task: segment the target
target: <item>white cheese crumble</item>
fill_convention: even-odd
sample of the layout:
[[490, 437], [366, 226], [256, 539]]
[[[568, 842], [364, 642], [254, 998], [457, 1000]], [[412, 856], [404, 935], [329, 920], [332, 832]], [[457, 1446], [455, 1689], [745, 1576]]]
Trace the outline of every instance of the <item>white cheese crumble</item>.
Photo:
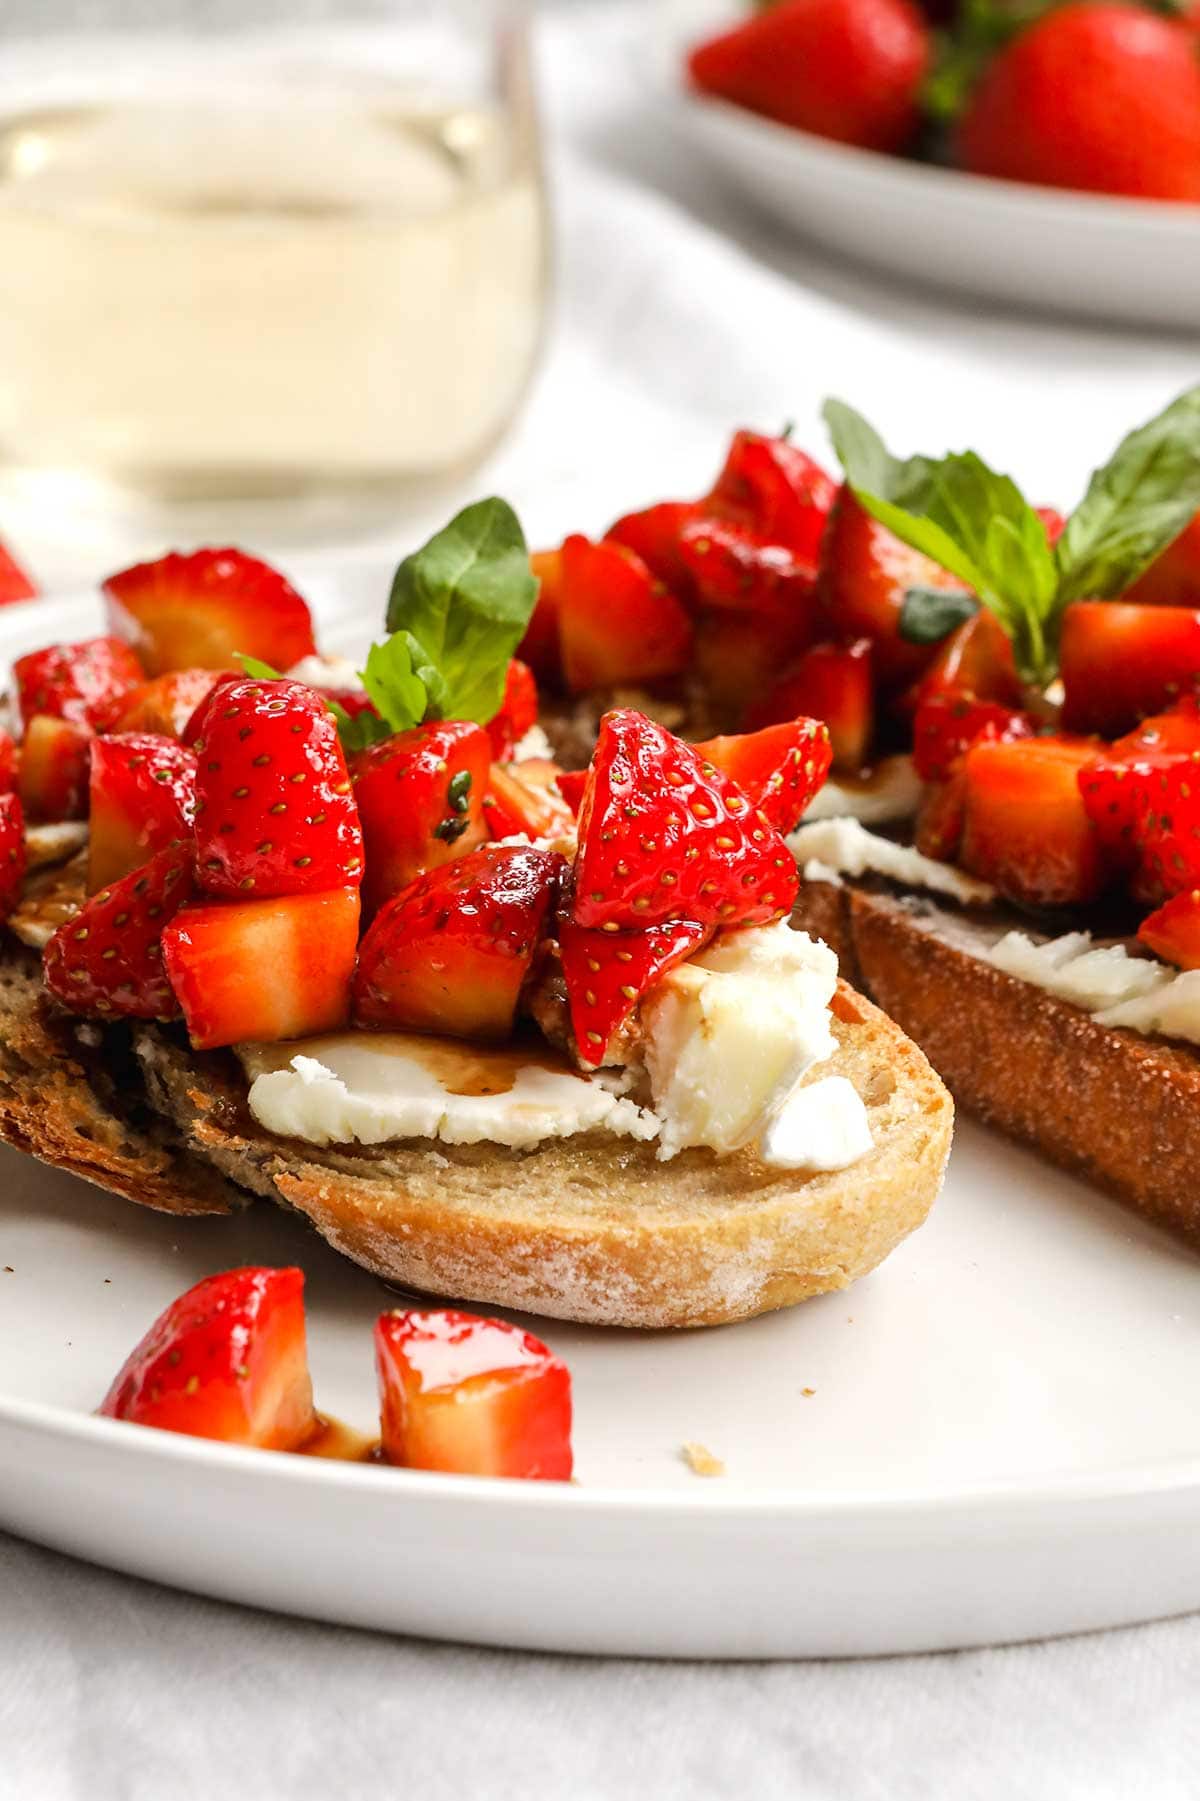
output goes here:
[[854, 1164], [872, 1148], [872, 1137], [864, 1103], [850, 1081], [844, 1076], [826, 1076], [797, 1089], [768, 1124], [761, 1137], [758, 1153], [765, 1164], [815, 1171], [834, 1171]]
[[1094, 946], [1090, 933], [1071, 933], [1042, 944], [1014, 930], [981, 955], [1000, 970], [1066, 1000], [1094, 1016], [1098, 1024], [1165, 1036], [1200, 1044], [1200, 970], [1178, 972], [1153, 959], [1129, 955], [1124, 945]]
[[802, 816], [804, 824], [835, 818], [852, 818], [867, 826], [902, 822], [915, 817], [922, 797], [923, 786], [910, 755], [897, 755], [885, 759], [861, 782], [827, 780]]
[[801, 825], [786, 841], [802, 870], [814, 862], [845, 876], [860, 877], [869, 871], [905, 885], [944, 894], [966, 905], [988, 905], [996, 898], [993, 886], [969, 876], [952, 865], [932, 859], [915, 850], [868, 831], [854, 819], [840, 818]]
[[535, 722], [514, 745], [512, 760], [517, 763], [531, 759], [554, 761], [553, 748], [543, 728]]
[[318, 690], [346, 690], [365, 693], [364, 685], [355, 663], [343, 657], [312, 654], [300, 660], [285, 672], [288, 677]]

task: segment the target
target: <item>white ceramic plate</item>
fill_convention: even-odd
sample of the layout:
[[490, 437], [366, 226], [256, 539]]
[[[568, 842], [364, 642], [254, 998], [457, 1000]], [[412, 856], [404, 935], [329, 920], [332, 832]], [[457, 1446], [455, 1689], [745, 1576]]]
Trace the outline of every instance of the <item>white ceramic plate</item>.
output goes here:
[[[575, 1375], [577, 1485], [476, 1481], [241, 1451], [90, 1417], [126, 1353], [165, 1303], [204, 1274], [246, 1262], [299, 1262], [308, 1273], [311, 1347], [319, 1405], [364, 1430], [374, 1424], [371, 1323], [390, 1295], [374, 1278], [337, 1258], [302, 1222], [262, 1204], [235, 1220], [180, 1221], [144, 1211], [0, 1149], [0, 1526], [116, 1568], [215, 1596], [360, 1625], [492, 1643], [578, 1651], [745, 1657], [876, 1653], [970, 1645], [1112, 1625], [1200, 1608], [1200, 1265], [1193, 1256], [1029, 1156], [969, 1125], [960, 1128], [945, 1191], [930, 1222], [867, 1282], [785, 1314], [705, 1333], [635, 1335], [550, 1324], [541, 1328]], [[331, 648], [351, 647], [382, 606], [384, 572], [359, 568], [336, 581], [309, 579]], [[37, 643], [96, 629], [94, 601], [0, 609], [0, 663]], [[700, 1441], [726, 1462], [725, 1477], [700, 1479], [680, 1459], [684, 1441]]]
[[669, 0], [662, 6], [649, 57], [638, 62], [652, 77], [655, 100], [703, 154], [732, 179], [753, 202], [812, 240], [907, 279], [950, 287], [991, 300], [1194, 331], [1200, 318], [1200, 207], [1072, 193], [971, 176], [839, 145], [688, 91], [683, 74], [683, 50], [710, 31], [737, 19], [737, 6], [729, 0]]

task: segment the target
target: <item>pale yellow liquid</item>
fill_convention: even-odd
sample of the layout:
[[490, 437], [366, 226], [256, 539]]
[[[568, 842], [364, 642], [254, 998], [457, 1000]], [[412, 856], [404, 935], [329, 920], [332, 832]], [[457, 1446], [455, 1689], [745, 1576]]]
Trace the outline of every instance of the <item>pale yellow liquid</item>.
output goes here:
[[499, 115], [483, 110], [389, 113], [374, 95], [371, 106], [350, 104], [169, 104], [46, 109], [0, 120], [0, 464], [88, 472], [168, 496], [269, 492], [320, 482], [383, 482], [463, 468], [487, 448], [513, 414], [535, 356], [542, 311], [545, 251], [541, 194], [532, 152]]

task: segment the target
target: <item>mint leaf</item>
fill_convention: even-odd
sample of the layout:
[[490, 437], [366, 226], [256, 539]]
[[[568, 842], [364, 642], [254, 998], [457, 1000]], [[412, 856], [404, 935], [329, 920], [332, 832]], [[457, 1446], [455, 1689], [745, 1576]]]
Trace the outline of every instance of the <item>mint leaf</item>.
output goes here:
[[284, 679], [281, 672], [264, 661], [241, 653], [234, 653], [236, 659], [241, 665], [246, 677], [257, 680], [273, 680]]
[[899, 620], [899, 635], [904, 641], [916, 644], [930, 644], [940, 642], [980, 609], [977, 597], [962, 591], [911, 586], [906, 592]]
[[1060, 605], [1079, 598], [1109, 598], [1123, 592], [1152, 560], [1182, 531], [1200, 508], [1200, 386], [1185, 391], [1161, 413], [1123, 439], [1108, 462], [1093, 473], [1083, 500], [1072, 514], [1057, 547]]
[[338, 734], [344, 751], [348, 753], [362, 750], [393, 735], [393, 727], [376, 713], [366, 709], [352, 716], [337, 700], [326, 700], [326, 706], [337, 722]]
[[525, 539], [516, 515], [507, 503], [495, 496], [466, 507], [418, 552], [404, 559], [396, 571], [387, 611], [387, 626], [392, 633], [405, 632], [412, 670], [436, 672], [440, 682], [426, 683], [442, 716], [488, 723], [502, 703], [507, 665], [523, 635], [537, 596], [537, 583], [531, 572]]
[[361, 676], [367, 694], [391, 734], [409, 729], [425, 718], [427, 700], [426, 684], [414, 669], [414, 657], [409, 634], [397, 631], [385, 642], [371, 645]]

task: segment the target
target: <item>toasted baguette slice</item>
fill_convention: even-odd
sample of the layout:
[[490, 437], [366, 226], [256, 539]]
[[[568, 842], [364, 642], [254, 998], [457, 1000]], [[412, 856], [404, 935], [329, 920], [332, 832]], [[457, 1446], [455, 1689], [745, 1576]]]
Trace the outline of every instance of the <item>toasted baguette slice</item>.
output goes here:
[[1200, 1053], [1177, 1043], [1100, 1025], [1080, 1008], [993, 967], [982, 956], [1016, 920], [974, 917], [919, 897], [905, 897], [862, 886], [811, 882], [802, 887], [794, 922], [831, 943], [846, 974], [919, 1044], [966, 1110], [1035, 1147], [1057, 1164], [1080, 1172], [1147, 1217], [1200, 1245]]
[[169, 1034], [147, 1028], [135, 1040], [149, 1094], [189, 1147], [241, 1187], [304, 1212], [333, 1247], [389, 1280], [415, 1290], [584, 1322], [627, 1327], [700, 1326], [734, 1321], [844, 1286], [877, 1265], [926, 1216], [942, 1182], [952, 1131], [952, 1102], [922, 1055], [878, 1010], [843, 986], [835, 1005], [838, 1054], [812, 1073], [849, 1075], [868, 1107], [875, 1148], [847, 1171], [805, 1177], [763, 1166], [749, 1149], [725, 1158], [697, 1149], [660, 1163], [650, 1145], [590, 1134], [520, 1153], [490, 1145], [456, 1147], [422, 1141], [367, 1148], [318, 1147], [264, 1133], [249, 1115], [241, 1071], [230, 1056], [196, 1057]]
[[42, 988], [40, 959], [16, 945], [0, 947], [0, 1139], [46, 1162], [157, 1210], [182, 1214], [228, 1213], [243, 1200], [205, 1161], [190, 1154], [150, 1105], [126, 1035], [115, 1029], [103, 1032], [67, 1017], [46, 1001]]

